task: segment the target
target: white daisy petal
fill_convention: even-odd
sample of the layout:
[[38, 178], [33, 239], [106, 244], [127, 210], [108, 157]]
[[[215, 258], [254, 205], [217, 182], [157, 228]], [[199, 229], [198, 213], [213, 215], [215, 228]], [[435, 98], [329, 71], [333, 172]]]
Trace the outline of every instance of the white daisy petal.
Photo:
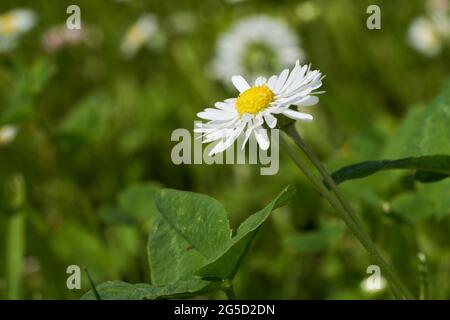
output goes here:
[[275, 117], [270, 114], [265, 114], [264, 117], [264, 119], [266, 123], [269, 127], [270, 128], [275, 128], [275, 127], [277, 123], [277, 119]]
[[258, 144], [262, 150], [266, 150], [269, 148], [270, 142], [267, 133], [266, 129], [259, 128], [254, 130], [255, 137], [257, 141]]
[[225, 150], [233, 144], [242, 132], [243, 131], [243, 127], [239, 128], [237, 128], [235, 132], [230, 134], [225, 140], [221, 140], [210, 152], [209, 155], [211, 156], [217, 153], [223, 152]]
[[196, 115], [200, 118], [207, 120], [228, 120], [234, 117], [235, 116], [233, 113], [225, 112], [221, 111], [216, 109], [216, 111], [210, 111], [212, 110], [201, 112], [200, 112]]
[[305, 100], [300, 103], [299, 106], [306, 107], [310, 106], [315, 105], [319, 102], [319, 98], [316, 96], [308, 96]]
[[266, 78], [264, 77], [259, 77], [257, 78], [256, 78], [255, 82], [255, 86], [259, 86], [262, 85], [266, 83]]
[[289, 74], [289, 69], [284, 69], [286, 70], [283, 70], [277, 80], [277, 83], [275, 87], [275, 93], [279, 93], [281, 89], [284, 85], [286, 81]]
[[295, 66], [291, 72], [283, 87], [281, 88], [281, 92], [285, 91], [296, 79], [299, 72], [301, 68], [300, 65], [299, 60], [297, 60]]
[[249, 84], [247, 82], [242, 76], [238, 75], [239, 76], [232, 76], [232, 80], [231, 78], [233, 84], [239, 92], [243, 92], [250, 88]]
[[309, 114], [304, 113], [292, 110], [293, 109], [288, 109], [284, 111], [281, 113], [288, 117], [292, 119], [297, 120], [309, 121], [313, 120], [313, 116]]
[[268, 84], [268, 86], [273, 92], [275, 89], [275, 88], [277, 81], [278, 77], [275, 75], [274, 75], [270, 77], [267, 84]]

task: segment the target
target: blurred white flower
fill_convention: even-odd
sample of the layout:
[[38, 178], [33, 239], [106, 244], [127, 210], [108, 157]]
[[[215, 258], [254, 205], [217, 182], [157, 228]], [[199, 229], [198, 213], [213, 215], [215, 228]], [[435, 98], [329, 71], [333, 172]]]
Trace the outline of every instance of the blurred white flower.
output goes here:
[[231, 78], [233, 84], [240, 93], [237, 98], [229, 99], [215, 104], [215, 108], [208, 108], [196, 115], [201, 118], [209, 121], [205, 124], [196, 122], [195, 132], [201, 133], [204, 138], [203, 143], [218, 141], [211, 151], [210, 155], [222, 152], [233, 144], [241, 134], [245, 134], [241, 148], [244, 148], [247, 141], [253, 134], [261, 150], [268, 150], [270, 143], [265, 125], [269, 128], [274, 128], [277, 124], [277, 115], [284, 116], [295, 120], [310, 121], [314, 118], [309, 114], [290, 109], [290, 105], [305, 107], [317, 104], [319, 100], [315, 94], [320, 93], [315, 90], [322, 86], [322, 73], [317, 70], [311, 70], [309, 65], [301, 66], [298, 60], [291, 72], [288, 68], [281, 72], [279, 76], [274, 75], [269, 78], [259, 77], [254, 81], [254, 85], [250, 86], [242, 76], [235, 76]]
[[431, 57], [438, 55], [442, 51], [445, 41], [447, 40], [450, 33], [450, 25], [448, 17], [439, 14], [435, 14], [430, 17], [426, 17], [424, 16], [414, 19], [409, 28], [408, 33], [408, 42], [414, 49], [426, 56]]
[[18, 131], [17, 127], [12, 125], [5, 125], [1, 127], [0, 128], [0, 146], [7, 145], [11, 143], [17, 135]]
[[163, 45], [165, 40], [159, 28], [158, 24], [157, 19], [154, 15], [150, 14], [144, 14], [127, 30], [123, 41], [121, 45], [121, 51], [125, 58], [132, 58], [143, 46], [147, 46], [151, 48], [159, 48]]
[[0, 16], [0, 52], [13, 50], [17, 45], [18, 40], [20, 36], [28, 31], [35, 25], [36, 21], [36, 16], [34, 12], [30, 10], [26, 9], [15, 9], [1, 15]]
[[299, 47], [299, 43], [295, 34], [286, 24], [279, 20], [265, 15], [259, 15], [245, 18], [237, 22], [231, 29], [220, 36], [216, 46], [216, 53], [212, 63], [211, 69], [214, 77], [228, 84], [230, 77], [236, 74], [240, 74], [250, 78], [254, 78], [258, 75], [263, 74], [268, 75], [283, 67], [283, 66], [293, 64], [298, 58], [301, 62], [304, 58], [303, 50]]

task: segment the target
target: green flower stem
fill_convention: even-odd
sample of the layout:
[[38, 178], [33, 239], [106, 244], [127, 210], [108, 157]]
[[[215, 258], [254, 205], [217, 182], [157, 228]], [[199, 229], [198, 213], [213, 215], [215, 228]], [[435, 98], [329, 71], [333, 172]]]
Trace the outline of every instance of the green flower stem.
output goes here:
[[222, 286], [222, 291], [226, 294], [228, 299], [231, 300], [236, 300], [236, 296], [234, 290], [234, 288], [232, 280], [224, 280]]
[[8, 225], [6, 258], [7, 266], [7, 284], [8, 288], [7, 292], [9, 300], [17, 300], [21, 298], [21, 294], [23, 274], [23, 260], [25, 248], [25, 212], [19, 212], [13, 214], [9, 219]]
[[428, 300], [429, 298], [429, 284], [428, 269], [426, 256], [422, 253], [418, 253], [418, 259], [419, 263], [418, 267], [420, 275], [420, 300]]
[[385, 272], [386, 277], [390, 282], [395, 292], [400, 294], [407, 299], [414, 299], [414, 297], [403, 284], [400, 279], [392, 268], [384, 259], [379, 252], [375, 245], [365, 231], [361, 223], [354, 213], [348, 202], [338, 188], [331, 177], [312, 152], [307, 147], [295, 129], [294, 125], [290, 125], [284, 129], [285, 131], [305, 154], [322, 175], [325, 181], [335, 196], [323, 185], [322, 181], [311, 172], [308, 167], [298, 155], [290, 149], [286, 142], [282, 139], [282, 146], [307, 177], [332, 206], [337, 211], [348, 227], [357, 238], [372, 257]]

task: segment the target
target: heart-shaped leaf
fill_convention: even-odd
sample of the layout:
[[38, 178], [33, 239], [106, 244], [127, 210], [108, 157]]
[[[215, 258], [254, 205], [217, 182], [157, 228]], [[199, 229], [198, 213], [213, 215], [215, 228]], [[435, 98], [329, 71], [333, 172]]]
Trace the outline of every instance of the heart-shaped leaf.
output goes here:
[[226, 212], [224, 208], [217, 200], [205, 195], [190, 192], [165, 189], [156, 194], [155, 201], [161, 217], [155, 224], [149, 237], [148, 248], [148, 254], [151, 273], [152, 283], [160, 285], [195, 278], [194, 271], [219, 252], [231, 240], [231, 230], [229, 226]]
[[232, 279], [235, 275], [242, 259], [246, 254], [251, 243], [261, 226], [266, 220], [272, 211], [287, 204], [294, 194], [296, 189], [292, 186], [289, 186], [281, 192], [268, 206], [247, 218], [239, 227], [236, 234], [224, 249], [216, 254], [216, 256], [198, 270], [197, 275], [207, 278]]

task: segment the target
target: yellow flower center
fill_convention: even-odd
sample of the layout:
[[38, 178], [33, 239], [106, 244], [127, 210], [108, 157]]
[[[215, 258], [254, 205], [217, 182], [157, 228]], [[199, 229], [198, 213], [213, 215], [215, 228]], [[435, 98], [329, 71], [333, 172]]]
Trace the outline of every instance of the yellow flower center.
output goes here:
[[3, 34], [11, 34], [15, 32], [17, 27], [16, 24], [16, 20], [14, 15], [10, 14], [6, 14], [1, 16], [0, 17], [0, 33]]
[[274, 93], [265, 85], [252, 87], [241, 93], [237, 99], [236, 104], [236, 108], [239, 114], [242, 115], [245, 113], [256, 114], [267, 107], [272, 102], [274, 97]]

